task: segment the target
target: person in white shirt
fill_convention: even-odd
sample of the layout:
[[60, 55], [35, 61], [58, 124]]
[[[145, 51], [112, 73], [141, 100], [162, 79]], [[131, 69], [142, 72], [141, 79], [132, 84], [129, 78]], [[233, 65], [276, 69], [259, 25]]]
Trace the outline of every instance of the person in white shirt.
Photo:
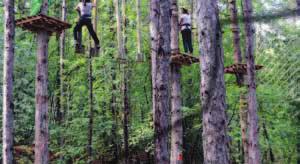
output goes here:
[[181, 32], [183, 41], [184, 51], [187, 53], [193, 53], [192, 36], [192, 31], [191, 22], [192, 24], [191, 16], [186, 8], [182, 8], [182, 15], [181, 13], [179, 24], [181, 28]]
[[93, 28], [92, 21], [91, 22], [92, 11], [93, 7], [97, 7], [89, 0], [81, 0], [81, 2], [79, 2], [75, 9], [77, 10], [80, 15], [79, 21], [77, 23], [73, 31], [76, 49], [81, 49], [82, 45], [81, 40], [81, 30], [83, 26], [86, 26], [95, 43], [97, 49], [100, 49], [99, 40]]

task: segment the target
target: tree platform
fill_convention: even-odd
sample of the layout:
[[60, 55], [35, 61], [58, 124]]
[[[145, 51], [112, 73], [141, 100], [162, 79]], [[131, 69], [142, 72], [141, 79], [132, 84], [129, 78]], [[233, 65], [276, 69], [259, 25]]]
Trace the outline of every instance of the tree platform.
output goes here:
[[171, 63], [173, 64], [184, 65], [188, 66], [195, 63], [199, 63], [200, 61], [198, 57], [195, 57], [191, 55], [183, 53], [175, 53], [177, 54], [172, 54], [171, 59]]
[[[241, 74], [246, 75], [247, 73], [247, 64], [233, 64], [233, 65], [226, 67], [225, 68], [225, 73], [230, 74]], [[257, 67], [254, 69], [259, 70], [260, 70], [264, 67], [260, 65], [256, 65], [255, 67]]]
[[51, 33], [60, 33], [66, 29], [71, 28], [71, 24], [68, 23], [60, 20], [56, 18], [51, 17], [41, 14], [39, 14], [39, 15], [22, 18], [15, 21], [16, 22], [16, 26], [18, 26], [26, 30], [28, 30], [35, 33], [38, 32], [42, 32], [40, 31]]

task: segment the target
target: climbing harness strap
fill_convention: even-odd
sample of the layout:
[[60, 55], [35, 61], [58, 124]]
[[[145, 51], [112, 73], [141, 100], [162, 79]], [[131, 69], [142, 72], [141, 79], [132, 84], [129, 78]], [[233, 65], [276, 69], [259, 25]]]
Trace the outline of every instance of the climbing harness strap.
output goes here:
[[190, 28], [191, 26], [191, 24], [185, 24], [181, 25], [187, 27], [185, 28]]

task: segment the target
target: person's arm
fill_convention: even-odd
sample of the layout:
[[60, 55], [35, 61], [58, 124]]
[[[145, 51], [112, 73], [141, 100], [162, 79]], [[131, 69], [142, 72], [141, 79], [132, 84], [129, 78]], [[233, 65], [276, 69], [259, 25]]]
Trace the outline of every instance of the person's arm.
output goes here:
[[182, 26], [183, 21], [183, 17], [181, 16], [180, 15], [179, 26]]

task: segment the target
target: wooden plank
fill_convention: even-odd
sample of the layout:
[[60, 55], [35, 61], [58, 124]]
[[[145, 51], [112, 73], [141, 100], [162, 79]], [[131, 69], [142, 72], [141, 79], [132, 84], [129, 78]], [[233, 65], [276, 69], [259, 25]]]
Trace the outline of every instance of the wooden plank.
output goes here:
[[23, 24], [25, 24], [31, 22], [35, 20], [37, 20], [41, 18], [40, 16], [35, 16], [37, 17], [26, 19], [25, 18], [22, 20], [16, 20], [16, 24], [17, 26]]
[[[226, 67], [225, 67], [224, 71], [226, 72], [224, 73], [235, 74], [247, 74], [247, 65], [245, 64], [233, 64], [233, 65]], [[256, 70], [259, 70], [263, 68], [263, 66], [259, 65], [254, 66], [256, 67]]]
[[198, 58], [188, 54], [182, 53], [178, 53], [180, 54], [172, 54], [171, 59], [171, 63], [175, 64], [184, 65], [190, 65], [194, 63], [199, 63], [199, 59]]
[[52, 17], [50, 17], [46, 15], [41, 14], [39, 15], [47, 18], [51, 20], [54, 20], [60, 23], [61, 24], [63, 24], [67, 26], [72, 26], [70, 24], [59, 19]]
[[45, 31], [53, 33], [56, 32], [60, 33], [62, 31], [66, 29], [71, 27], [71, 25], [58, 19], [44, 15], [40, 14], [41, 15], [26, 17], [28, 18], [24, 18], [17, 20], [16, 21], [16, 25], [19, 26], [24, 29], [34, 32], [41, 31]]

